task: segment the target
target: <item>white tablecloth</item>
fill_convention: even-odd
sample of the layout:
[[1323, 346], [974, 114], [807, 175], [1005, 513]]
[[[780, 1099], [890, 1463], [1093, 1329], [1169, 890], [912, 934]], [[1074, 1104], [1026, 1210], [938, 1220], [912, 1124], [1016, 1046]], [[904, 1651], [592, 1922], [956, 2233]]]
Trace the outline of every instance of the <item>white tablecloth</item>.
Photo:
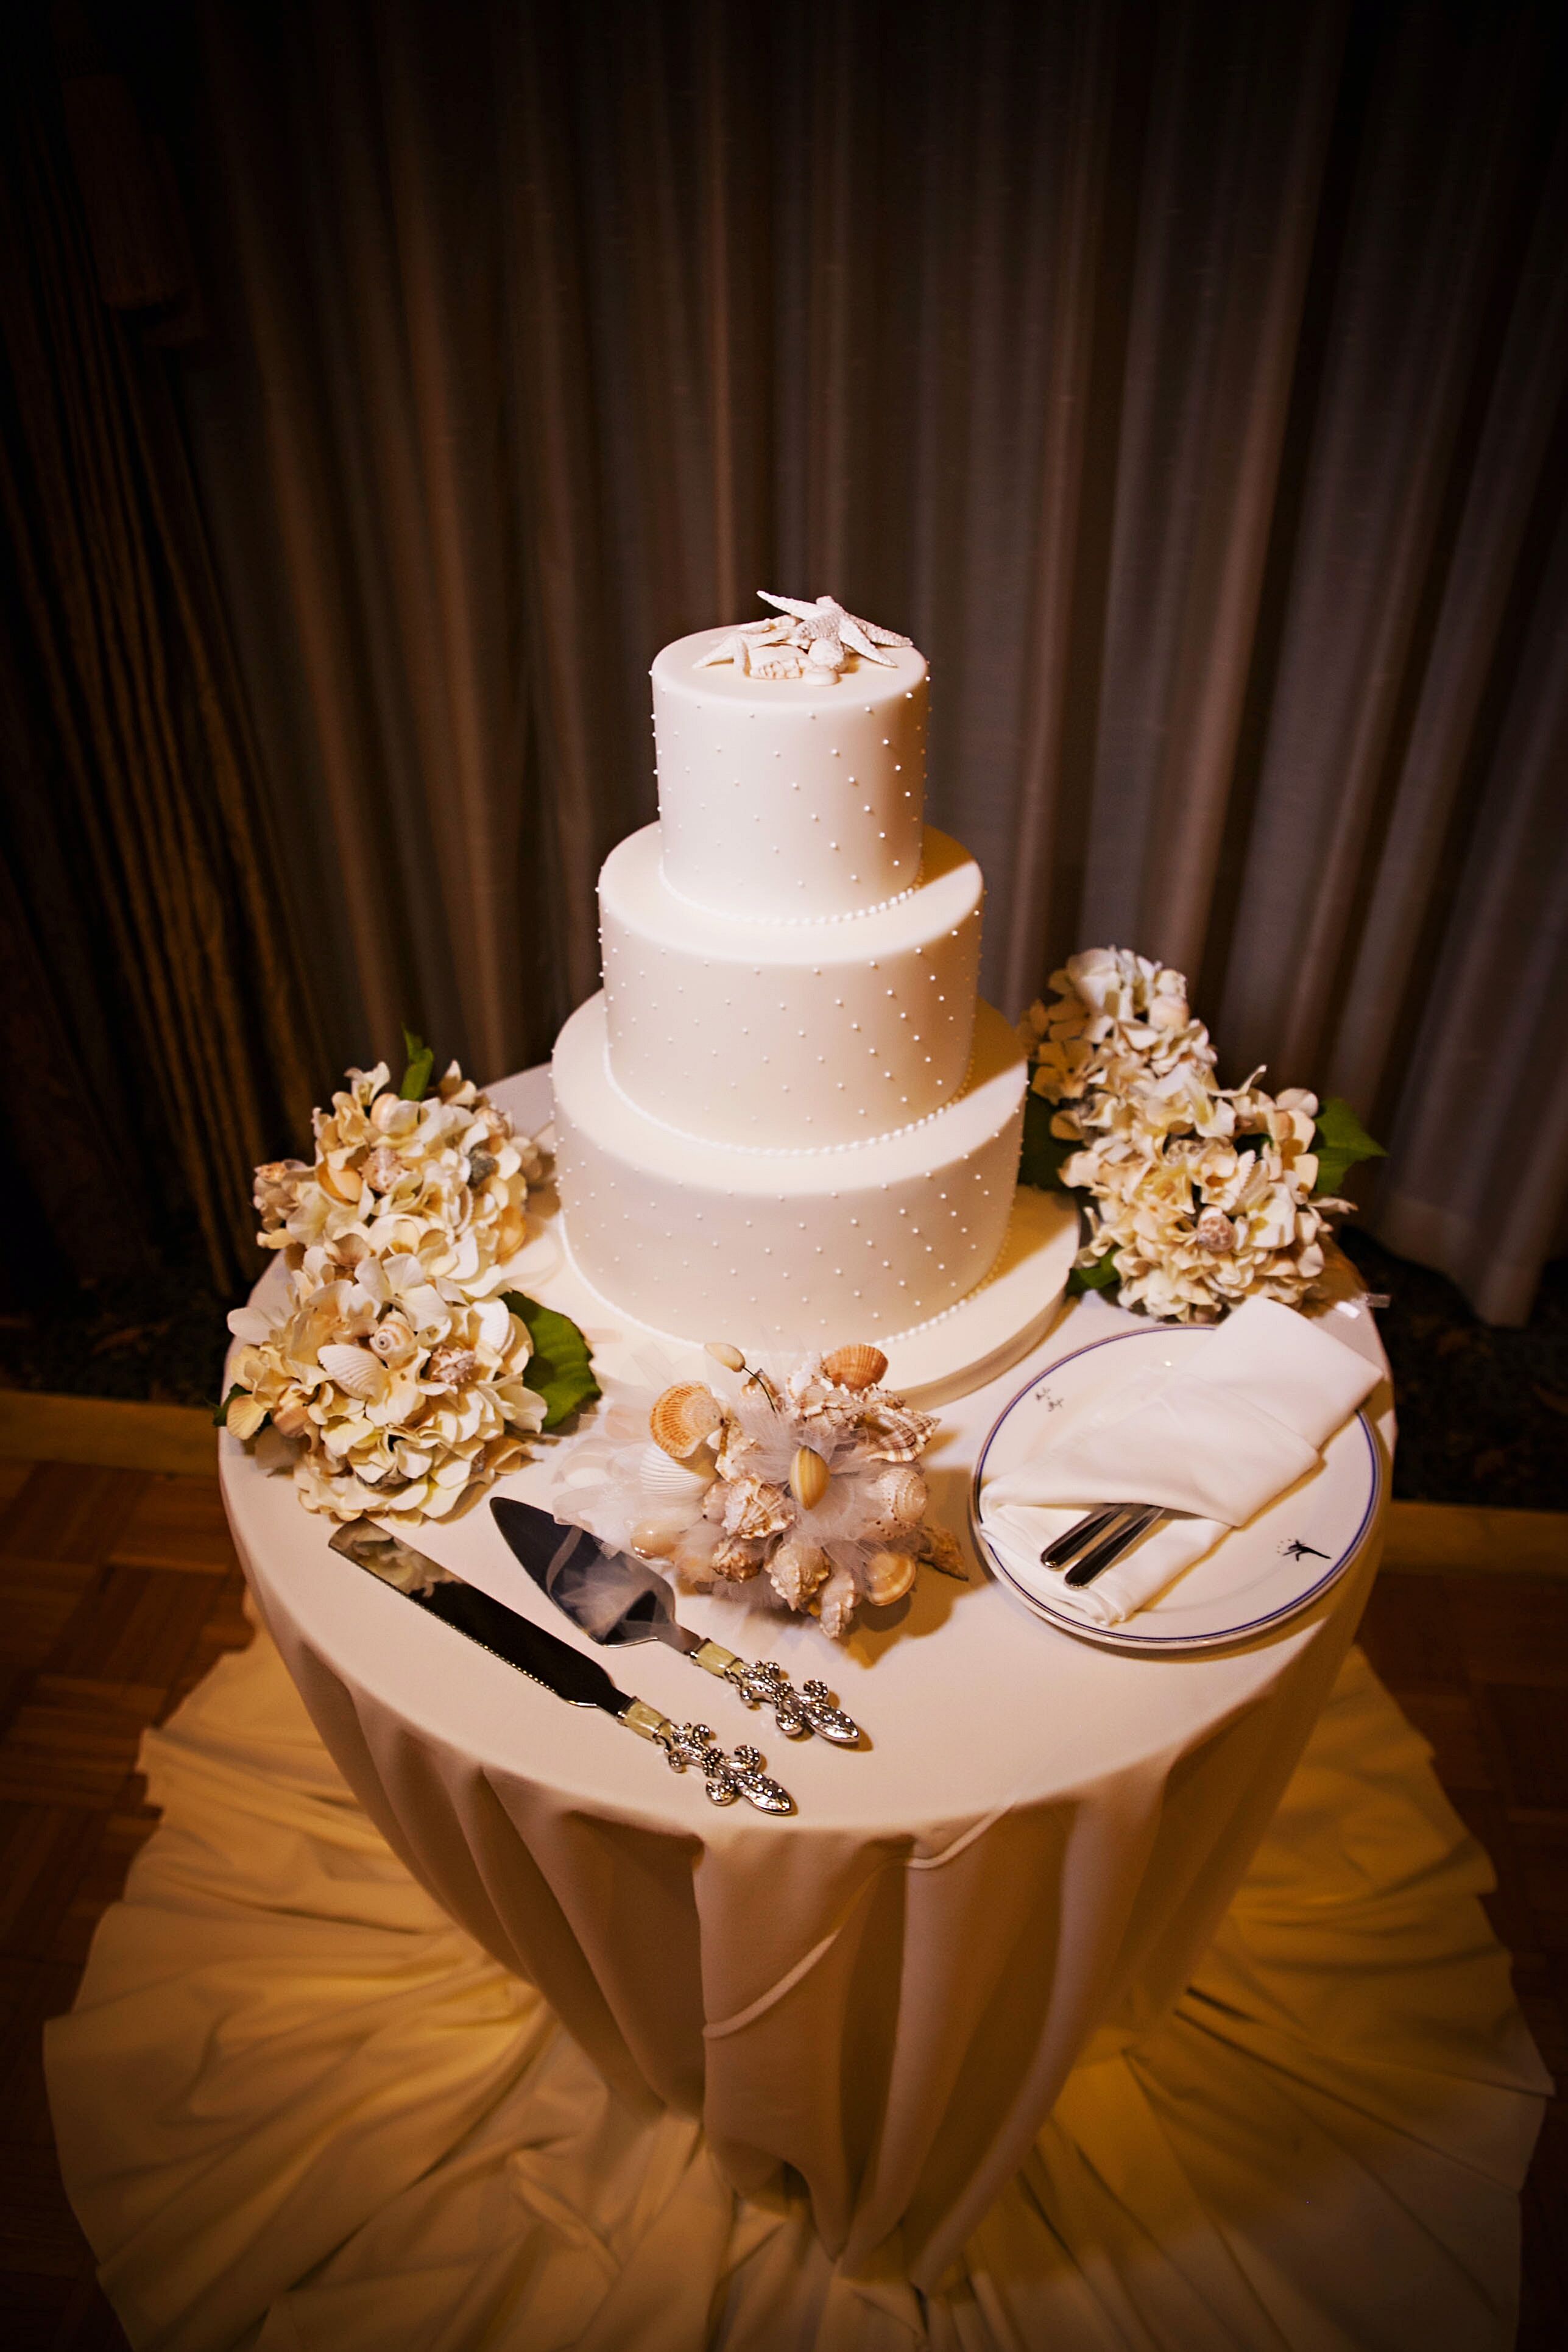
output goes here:
[[[869, 1754], [788, 1743], [658, 1645], [616, 1655], [616, 1678], [676, 1718], [704, 1716], [728, 1742], [752, 1735], [795, 1795], [800, 1815], [785, 1822], [709, 1807], [700, 1787], [595, 1713], [569, 1709], [328, 1551], [329, 1529], [226, 1437], [221, 1464], [231, 1523], [261, 1612], [336, 1765], [395, 1853], [487, 1953], [535, 1985], [616, 2092], [698, 2119], [724, 2177], [748, 2193], [798, 2175], [823, 2244], [848, 2274], [889, 2269], [931, 2285], [1022, 2163], [1076, 2062], [1129, 2045], [1170, 2010], [1222, 1916], [1339, 1671], [1375, 1567], [1376, 1537], [1336, 1589], [1298, 1622], [1236, 1654], [1156, 1661], [1097, 1651], [1032, 1619], [979, 1570], [968, 1588], [925, 1573], [905, 1622], [839, 1650], [810, 1624], [745, 1615], [721, 1601], [687, 1604], [688, 1620], [742, 1650], [828, 1676], [872, 1740]], [[998, 1411], [1043, 1365], [1118, 1316], [1100, 1300], [1072, 1307], [1032, 1362], [942, 1412], [943, 1434], [928, 1460], [938, 1515], [962, 1528], [970, 1466]], [[420, 1538], [429, 1553], [513, 1606], [562, 1632], [481, 1508]], [[1376, 1332], [1366, 1314], [1335, 1316], [1338, 1335], [1375, 1352]], [[513, 1489], [543, 1498], [550, 1475], [542, 1461]], [[1386, 1389], [1371, 1401], [1392, 1434]]]

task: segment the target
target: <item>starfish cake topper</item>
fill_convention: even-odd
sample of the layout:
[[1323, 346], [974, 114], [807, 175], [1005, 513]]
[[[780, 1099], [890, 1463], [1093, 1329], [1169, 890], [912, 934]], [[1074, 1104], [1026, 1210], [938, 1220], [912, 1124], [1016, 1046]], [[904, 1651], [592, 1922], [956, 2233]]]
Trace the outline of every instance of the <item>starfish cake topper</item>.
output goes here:
[[744, 675], [773, 679], [793, 679], [821, 686], [835, 684], [850, 655], [882, 667], [892, 667], [881, 647], [908, 647], [912, 639], [855, 616], [828, 594], [808, 602], [759, 591], [762, 601], [775, 607], [778, 616], [742, 625], [724, 635], [696, 665], [704, 667], [731, 661]]

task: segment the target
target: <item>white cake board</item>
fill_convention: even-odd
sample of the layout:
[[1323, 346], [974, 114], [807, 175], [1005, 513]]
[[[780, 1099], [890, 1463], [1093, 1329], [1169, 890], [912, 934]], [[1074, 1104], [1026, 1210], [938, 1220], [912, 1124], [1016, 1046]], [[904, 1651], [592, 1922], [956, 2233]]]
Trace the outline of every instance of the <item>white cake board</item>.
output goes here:
[[[966, 1393], [1005, 1370], [1042, 1339], [1056, 1315], [1079, 1243], [1079, 1212], [1065, 1196], [1019, 1187], [1001, 1255], [987, 1280], [945, 1314], [912, 1332], [881, 1341], [889, 1360], [885, 1384], [912, 1402], [931, 1407]], [[510, 1284], [574, 1319], [584, 1332], [600, 1378], [616, 1383], [659, 1386], [688, 1372], [700, 1374], [701, 1346], [632, 1318], [592, 1286], [573, 1259], [553, 1186], [546, 1185], [529, 1193], [529, 1238], [508, 1270]], [[549, 1129], [539, 1139], [548, 1149]]]

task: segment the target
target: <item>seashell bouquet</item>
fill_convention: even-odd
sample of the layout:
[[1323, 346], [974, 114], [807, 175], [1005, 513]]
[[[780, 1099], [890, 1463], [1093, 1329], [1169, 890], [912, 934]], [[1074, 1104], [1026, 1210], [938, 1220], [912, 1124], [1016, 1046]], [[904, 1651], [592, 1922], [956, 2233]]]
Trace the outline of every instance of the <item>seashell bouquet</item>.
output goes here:
[[854, 1345], [805, 1357], [783, 1373], [749, 1367], [740, 1350], [716, 1342], [707, 1350], [729, 1378], [677, 1383], [656, 1396], [636, 1443], [631, 1413], [624, 1409], [621, 1450], [609, 1457], [616, 1502], [608, 1511], [563, 1505], [603, 1538], [670, 1564], [689, 1590], [715, 1591], [757, 1585], [793, 1612], [813, 1614], [834, 1638], [847, 1634], [860, 1604], [887, 1605], [909, 1592], [922, 1561], [962, 1579], [966, 1573], [955, 1538], [927, 1520], [928, 1486], [916, 1464], [939, 1424], [880, 1386], [888, 1359], [874, 1346]]
[[1347, 1105], [1292, 1087], [1273, 1097], [1257, 1085], [1261, 1070], [1233, 1089], [1216, 1084], [1215, 1046], [1189, 1010], [1184, 976], [1150, 960], [1111, 948], [1078, 955], [1050, 979], [1057, 1003], [1033, 1005], [1019, 1029], [1033, 1071], [1026, 1118], [1023, 1181], [1084, 1191], [1087, 1234], [1075, 1267], [1076, 1287], [1117, 1288], [1120, 1302], [1168, 1320], [1210, 1321], [1254, 1294], [1299, 1307], [1310, 1299], [1323, 1274], [1331, 1218], [1352, 1206], [1335, 1191], [1355, 1161], [1383, 1153]]
[[528, 1186], [542, 1173], [539, 1151], [454, 1064], [432, 1085], [429, 1052], [413, 1039], [402, 1092], [392, 1090], [387, 1065], [351, 1072], [329, 1110], [315, 1112], [315, 1158], [266, 1164], [255, 1171], [261, 1246], [281, 1253], [288, 1277], [283, 1296], [232, 1312], [228, 1326], [239, 1342], [219, 1419], [241, 1440], [261, 1434], [277, 1468], [288, 1464], [305, 1507], [346, 1520], [369, 1512], [396, 1521], [443, 1516], [521, 1461], [524, 1440], [597, 1392], [575, 1327], [504, 1287], [506, 1263], [523, 1242]]

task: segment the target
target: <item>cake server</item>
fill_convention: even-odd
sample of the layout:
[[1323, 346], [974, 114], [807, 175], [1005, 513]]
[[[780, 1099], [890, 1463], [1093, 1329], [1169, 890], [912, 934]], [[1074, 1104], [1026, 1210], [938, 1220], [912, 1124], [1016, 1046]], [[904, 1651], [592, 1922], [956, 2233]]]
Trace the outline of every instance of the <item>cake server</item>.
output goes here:
[[764, 1812], [783, 1815], [795, 1810], [788, 1792], [763, 1772], [763, 1756], [744, 1744], [727, 1755], [704, 1724], [676, 1725], [650, 1706], [621, 1691], [599, 1664], [401, 1540], [361, 1519], [342, 1526], [331, 1537], [331, 1548], [569, 1704], [600, 1708], [623, 1726], [661, 1747], [670, 1769], [679, 1772], [695, 1765], [703, 1771], [707, 1795], [716, 1805], [729, 1805], [739, 1795]]
[[750, 1663], [679, 1623], [670, 1583], [643, 1559], [603, 1545], [589, 1531], [558, 1521], [542, 1508], [510, 1497], [497, 1497], [489, 1507], [503, 1537], [542, 1591], [593, 1641], [613, 1648], [658, 1640], [731, 1685], [748, 1706], [770, 1706], [781, 1732], [795, 1739], [815, 1733], [837, 1745], [857, 1746], [861, 1737], [858, 1726], [835, 1705], [826, 1684], [809, 1679], [797, 1693], [786, 1673], [773, 1662]]

